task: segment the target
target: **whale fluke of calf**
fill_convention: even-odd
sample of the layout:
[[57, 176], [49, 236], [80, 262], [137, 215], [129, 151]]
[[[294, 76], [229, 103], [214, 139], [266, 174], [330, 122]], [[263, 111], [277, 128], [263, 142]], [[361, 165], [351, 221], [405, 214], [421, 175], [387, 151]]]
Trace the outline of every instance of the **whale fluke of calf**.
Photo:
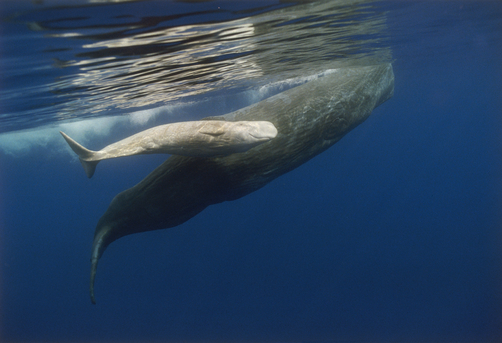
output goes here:
[[243, 153], [206, 159], [181, 156], [171, 156], [138, 184], [116, 196], [97, 224], [92, 248], [90, 289], [91, 301], [95, 304], [94, 283], [98, 262], [107, 246], [114, 241], [129, 234], [174, 227], [187, 221], [210, 205], [237, 199], [259, 189], [278, 177], [294, 169], [330, 147], [351, 130], [368, 118], [374, 108], [393, 96], [394, 76], [391, 63], [372, 66], [341, 68], [323, 77], [291, 89], [250, 106], [223, 116], [227, 121], [269, 121], [279, 130], [276, 138]]
[[75, 141], [63, 132], [60, 132], [72, 150], [78, 155], [87, 176], [92, 177], [99, 161], [114, 158], [142, 154], [151, 154], [162, 153], [176, 155], [196, 157], [206, 157], [223, 156], [231, 154], [244, 152], [256, 146], [275, 138], [277, 134], [277, 129], [272, 123], [265, 121], [241, 121], [233, 122], [222, 120], [201, 120], [175, 123], [157, 126], [143, 131], [117, 142], [109, 145], [98, 151], [89, 150]]

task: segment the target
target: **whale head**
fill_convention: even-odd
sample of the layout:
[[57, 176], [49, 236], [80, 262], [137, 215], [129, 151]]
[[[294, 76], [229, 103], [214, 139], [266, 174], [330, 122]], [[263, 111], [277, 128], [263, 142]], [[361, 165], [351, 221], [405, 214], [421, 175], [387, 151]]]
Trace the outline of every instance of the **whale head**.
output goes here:
[[243, 122], [243, 125], [247, 128], [243, 131], [245, 138], [246, 138], [252, 141], [263, 142], [269, 141], [277, 136], [278, 132], [275, 126], [271, 122], [265, 121], [249, 121], [247, 122]]
[[228, 133], [231, 137], [230, 141], [233, 142], [233, 145], [236, 152], [243, 152], [253, 147], [271, 140], [277, 136], [278, 132], [275, 126], [271, 122], [265, 121], [241, 121], [239, 122], [235, 122], [231, 129]]

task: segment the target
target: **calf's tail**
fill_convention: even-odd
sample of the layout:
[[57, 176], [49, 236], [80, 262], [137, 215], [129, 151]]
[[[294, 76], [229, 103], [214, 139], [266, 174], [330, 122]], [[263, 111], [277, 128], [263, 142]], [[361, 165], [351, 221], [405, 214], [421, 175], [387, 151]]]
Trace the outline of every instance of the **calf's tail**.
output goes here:
[[96, 167], [100, 160], [92, 160], [95, 156], [96, 152], [88, 149], [84, 147], [71, 138], [63, 132], [59, 131], [68, 144], [73, 151], [77, 154], [86, 174], [88, 178], [92, 177], [95, 171]]

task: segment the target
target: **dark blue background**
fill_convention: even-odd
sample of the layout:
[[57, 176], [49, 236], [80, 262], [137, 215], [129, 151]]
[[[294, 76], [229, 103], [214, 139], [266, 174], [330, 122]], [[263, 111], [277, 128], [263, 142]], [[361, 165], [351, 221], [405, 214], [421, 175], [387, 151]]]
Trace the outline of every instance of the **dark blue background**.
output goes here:
[[96, 283], [97, 306], [91, 305], [88, 295], [91, 244], [94, 227], [115, 194], [135, 184], [164, 160], [162, 156], [133, 157], [106, 163], [92, 180], [86, 179], [79, 164], [40, 147], [21, 159], [0, 153], [1, 335], [2, 341], [176, 341], [280, 340], [423, 341], [499, 341], [502, 337], [501, 239], [502, 219], [501, 99], [502, 75], [499, 49], [475, 41], [460, 54], [432, 52], [420, 63], [404, 59], [411, 52], [402, 47], [395, 53], [396, 96], [375, 110], [372, 116], [329, 150], [243, 199], [213, 206], [177, 228], [124, 237], [110, 245], [100, 262]]

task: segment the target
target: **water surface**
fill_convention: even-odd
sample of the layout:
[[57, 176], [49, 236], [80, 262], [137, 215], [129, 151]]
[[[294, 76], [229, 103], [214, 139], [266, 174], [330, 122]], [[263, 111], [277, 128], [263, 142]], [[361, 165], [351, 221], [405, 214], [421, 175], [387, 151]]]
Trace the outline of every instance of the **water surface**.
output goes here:
[[[58, 341], [362, 341], [499, 342], [502, 336], [501, 266], [502, 194], [501, 126], [502, 91], [502, 7], [499, 1], [370, 2], [365, 1], [295, 2], [291, 1], [195, 2], [145, 1], [2, 1], [0, 8], [0, 339], [5, 342]], [[394, 98], [377, 108], [371, 117], [326, 152], [247, 197], [210, 207], [178, 228], [128, 236], [112, 244], [102, 258], [97, 283], [98, 305], [91, 305], [88, 295], [90, 249], [95, 225], [116, 194], [138, 183], [168, 156], [144, 156], [106, 162], [90, 181], [58, 132], [62, 130], [89, 147], [97, 149], [133, 133], [158, 124], [227, 113], [344, 66], [392, 61], [396, 78]]]

